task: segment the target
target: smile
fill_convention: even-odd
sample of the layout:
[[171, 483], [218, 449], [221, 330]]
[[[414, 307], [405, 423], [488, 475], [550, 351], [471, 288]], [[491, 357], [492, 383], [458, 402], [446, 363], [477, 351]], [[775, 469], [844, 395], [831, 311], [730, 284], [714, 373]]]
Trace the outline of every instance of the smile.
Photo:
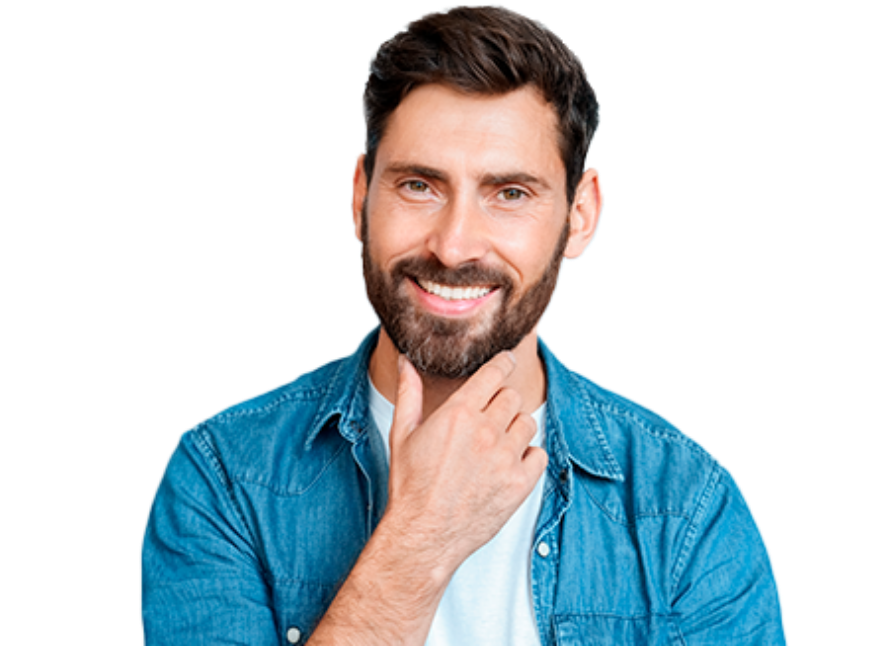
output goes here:
[[465, 287], [444, 285], [421, 279], [417, 279], [418, 285], [425, 291], [448, 301], [474, 300], [482, 298], [492, 291], [492, 287], [476, 286], [469, 286]]

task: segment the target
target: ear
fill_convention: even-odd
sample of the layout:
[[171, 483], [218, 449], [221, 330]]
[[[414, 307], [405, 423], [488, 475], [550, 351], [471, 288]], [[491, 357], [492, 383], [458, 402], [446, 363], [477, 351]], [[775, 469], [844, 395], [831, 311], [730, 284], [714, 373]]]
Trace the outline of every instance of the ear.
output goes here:
[[357, 239], [362, 242], [362, 224], [363, 206], [365, 203], [368, 189], [368, 185], [364, 168], [364, 161], [365, 155], [360, 155], [357, 161], [356, 167], [353, 179], [353, 194], [352, 205], [353, 215]]
[[564, 255], [568, 258], [576, 258], [583, 252], [595, 233], [602, 206], [602, 198], [597, 171], [590, 169], [583, 174], [577, 187], [572, 207], [569, 215], [570, 227], [568, 240]]

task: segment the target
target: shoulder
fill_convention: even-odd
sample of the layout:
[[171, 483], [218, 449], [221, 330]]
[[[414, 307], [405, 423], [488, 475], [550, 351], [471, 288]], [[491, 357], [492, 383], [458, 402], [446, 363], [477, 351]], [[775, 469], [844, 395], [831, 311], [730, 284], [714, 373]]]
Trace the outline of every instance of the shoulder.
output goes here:
[[[728, 474], [707, 451], [661, 416], [621, 396], [602, 388], [584, 377], [561, 367], [567, 414], [560, 413], [565, 436], [573, 461], [585, 469], [584, 483], [590, 496], [614, 521], [628, 525], [639, 524], [651, 518], [675, 517], [690, 522], [696, 519], [724, 481], [730, 480]], [[593, 455], [602, 451], [603, 469], [598, 468]]]
[[[332, 402], [350, 379], [344, 360], [338, 360], [306, 374], [289, 384], [231, 407], [198, 425], [184, 436], [183, 441], [196, 449], [213, 468], [217, 477], [229, 486], [234, 482], [261, 485], [279, 494], [286, 494], [295, 489], [295, 471], [306, 467], [297, 457], [303, 455], [310, 436], [331, 420]], [[320, 443], [312, 454], [315, 459], [324, 461], [326, 449], [340, 450], [340, 443], [328, 448]]]
[[689, 464], [703, 468], [712, 468], [716, 463], [712, 456], [698, 444], [658, 414], [626, 398], [599, 386], [582, 376], [575, 373], [571, 373], [582, 395], [589, 398], [601, 422], [610, 443], [625, 453], [636, 452], [646, 455], [653, 454], [658, 458], [667, 459], [674, 456]]

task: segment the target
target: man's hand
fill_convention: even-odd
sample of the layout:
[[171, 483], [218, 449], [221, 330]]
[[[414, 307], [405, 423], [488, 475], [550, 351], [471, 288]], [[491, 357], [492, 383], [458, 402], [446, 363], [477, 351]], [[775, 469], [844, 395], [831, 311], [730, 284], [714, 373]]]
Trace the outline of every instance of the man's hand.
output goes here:
[[471, 554], [490, 540], [502, 527], [530, 493], [547, 465], [547, 454], [540, 448], [528, 446], [537, 429], [532, 416], [521, 409], [521, 396], [507, 385], [516, 363], [511, 353], [501, 353], [488, 362], [426, 420], [422, 420], [422, 381], [413, 366], [401, 356], [396, 405], [390, 437], [391, 461], [388, 504], [384, 517], [309, 642], [316, 645], [423, 644], [444, 591], [455, 570]]
[[421, 420], [422, 388], [420, 377], [407, 359], [401, 356], [396, 407], [390, 436], [391, 458], [388, 508], [385, 516], [388, 526], [407, 549], [420, 550], [439, 570], [439, 576], [449, 578], [461, 563], [496, 534], [532, 491], [547, 463], [546, 451], [529, 445], [537, 430], [534, 418], [522, 409], [520, 394], [506, 385], [516, 367], [512, 353], [503, 352], [487, 363], [426, 420]]

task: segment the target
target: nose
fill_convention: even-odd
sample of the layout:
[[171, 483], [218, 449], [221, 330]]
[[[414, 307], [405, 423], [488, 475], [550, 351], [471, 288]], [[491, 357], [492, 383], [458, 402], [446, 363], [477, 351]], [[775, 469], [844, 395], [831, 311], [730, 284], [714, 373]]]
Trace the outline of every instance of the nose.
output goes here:
[[488, 253], [489, 246], [487, 224], [477, 199], [459, 195], [448, 201], [434, 219], [427, 243], [428, 250], [446, 267], [453, 268], [471, 262], [480, 260]]

